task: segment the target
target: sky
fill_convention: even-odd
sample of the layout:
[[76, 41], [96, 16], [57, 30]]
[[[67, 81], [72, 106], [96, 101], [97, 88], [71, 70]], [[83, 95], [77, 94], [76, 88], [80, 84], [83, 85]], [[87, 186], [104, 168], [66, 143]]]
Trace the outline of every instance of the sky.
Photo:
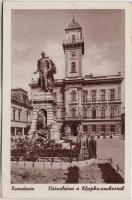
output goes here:
[[[12, 55], [11, 54], [12, 62], [11, 76], [12, 78], [12, 88], [20, 87], [30, 92], [30, 88], [28, 85], [31, 81], [32, 78], [36, 78], [37, 75], [33, 75], [33, 73], [37, 67], [37, 60], [41, 57], [40, 54], [43, 49], [49, 57], [53, 60], [56, 65], [57, 71], [55, 78], [64, 78], [65, 74], [65, 69], [64, 54], [62, 44], [62, 42], [65, 38], [65, 29], [72, 20], [73, 16], [73, 10], [22, 10], [18, 10], [12, 10], [11, 21], [11, 39], [12, 45], [11, 49]], [[116, 74], [120, 71], [124, 77], [125, 65], [125, 52], [124, 45], [125, 31], [124, 29], [125, 25], [124, 10], [75, 10], [74, 13], [75, 20], [79, 23], [82, 28], [85, 46], [85, 52], [82, 63], [83, 75], [93, 73], [93, 75], [105, 75]]]

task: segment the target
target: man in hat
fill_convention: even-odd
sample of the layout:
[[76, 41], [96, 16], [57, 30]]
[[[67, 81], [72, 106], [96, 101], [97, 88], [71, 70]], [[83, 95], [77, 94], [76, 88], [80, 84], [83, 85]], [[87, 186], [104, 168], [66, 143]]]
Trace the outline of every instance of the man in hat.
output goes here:
[[[50, 80], [52, 77], [52, 82], [53, 82], [53, 73], [52, 74], [53, 69], [52, 71], [53, 66], [55, 67], [54, 63], [47, 57], [46, 56], [45, 52], [43, 51], [42, 50], [41, 55], [42, 57], [38, 60], [37, 65], [37, 69], [34, 73], [35, 75], [38, 71], [39, 73], [39, 79], [38, 84], [41, 88], [42, 90], [47, 91], [48, 91], [49, 87], [48, 86], [48, 77]], [[51, 78], [50, 76], [51, 76], [52, 76]]]

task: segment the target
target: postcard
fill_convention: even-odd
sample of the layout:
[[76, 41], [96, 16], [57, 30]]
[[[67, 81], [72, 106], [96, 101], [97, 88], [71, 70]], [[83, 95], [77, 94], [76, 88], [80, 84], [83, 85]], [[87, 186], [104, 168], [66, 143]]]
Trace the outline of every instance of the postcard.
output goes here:
[[131, 104], [131, 54], [131, 10], [130, 3], [126, 2], [86, 2], [74, 1], [70, 2], [66, 1], [60, 2], [54, 1], [50, 2], [42, 1], [5, 1], [3, 5], [3, 89], [2, 142], [2, 194], [3, 198], [32, 198], [55, 199], [113, 199], [121, 199], [125, 200], [130, 198], [130, 166]]

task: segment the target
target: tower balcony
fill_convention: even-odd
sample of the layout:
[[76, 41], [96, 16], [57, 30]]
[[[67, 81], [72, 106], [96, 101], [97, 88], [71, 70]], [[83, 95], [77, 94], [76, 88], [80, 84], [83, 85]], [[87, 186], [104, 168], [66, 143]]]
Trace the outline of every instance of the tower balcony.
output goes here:
[[65, 49], [71, 49], [82, 48], [82, 54], [84, 54], [84, 38], [79, 38], [81, 39], [75, 39], [63, 40], [63, 43], [62, 43], [64, 51], [65, 53]]
[[84, 43], [84, 38], [79, 38], [81, 39], [76, 39], [72, 40], [72, 39], [67, 40], [63, 40], [63, 45], [72, 44]]

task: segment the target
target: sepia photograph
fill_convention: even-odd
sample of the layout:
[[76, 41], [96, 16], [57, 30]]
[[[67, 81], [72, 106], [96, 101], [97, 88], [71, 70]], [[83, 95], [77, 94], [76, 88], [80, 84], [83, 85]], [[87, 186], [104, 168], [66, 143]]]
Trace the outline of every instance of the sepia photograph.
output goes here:
[[11, 9], [11, 104], [10, 151], [10, 178], [11, 184], [116, 184], [125, 184], [125, 9], [35, 9]]

